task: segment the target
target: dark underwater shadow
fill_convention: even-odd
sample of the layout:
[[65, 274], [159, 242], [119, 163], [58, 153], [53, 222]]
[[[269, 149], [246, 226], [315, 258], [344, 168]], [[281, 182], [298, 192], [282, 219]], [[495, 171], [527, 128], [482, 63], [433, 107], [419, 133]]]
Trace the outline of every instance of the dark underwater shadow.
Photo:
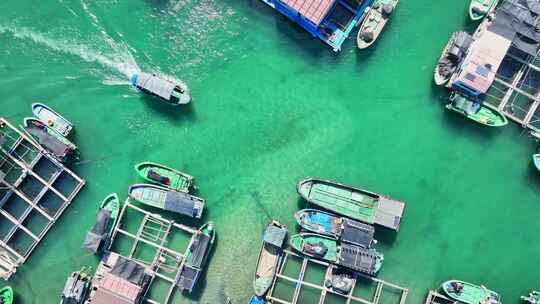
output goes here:
[[146, 106], [155, 113], [173, 122], [197, 122], [196, 115], [193, 105], [194, 101], [193, 100], [189, 103], [185, 105], [171, 105], [167, 104], [156, 97], [151, 96], [146, 94], [142, 94], [140, 98], [141, 98]]
[[171, 1], [169, 0], [145, 0], [150, 6], [162, 9], [163, 8], [167, 6]]
[[393, 244], [397, 238], [397, 236], [398, 232], [382, 227], [376, 227], [375, 232], [375, 239], [380, 243], [382, 243], [388, 245]]

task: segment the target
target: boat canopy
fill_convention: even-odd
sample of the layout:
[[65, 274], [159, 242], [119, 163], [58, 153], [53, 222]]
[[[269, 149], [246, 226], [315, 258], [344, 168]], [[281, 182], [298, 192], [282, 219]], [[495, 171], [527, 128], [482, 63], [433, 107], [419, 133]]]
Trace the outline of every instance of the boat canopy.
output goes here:
[[384, 227], [398, 231], [399, 229], [405, 206], [404, 202], [399, 201], [383, 196], [379, 196], [379, 203], [377, 211], [375, 215], [375, 223]]
[[338, 262], [339, 265], [355, 270], [370, 274], [374, 272], [377, 257], [374, 250], [369, 250], [352, 245], [346, 244], [342, 244]]
[[115, 264], [110, 272], [110, 274], [123, 279], [131, 283], [139, 286], [143, 284], [146, 275], [144, 267], [143, 267], [135, 262], [125, 258], [119, 255]]
[[69, 277], [66, 282], [62, 294], [62, 304], [82, 304], [84, 300], [88, 286], [87, 282], [79, 279], [79, 274], [74, 274]]
[[85, 239], [83, 243], [83, 248], [93, 253], [97, 253], [101, 244], [108, 236], [107, 229], [109, 222], [111, 218], [111, 214], [109, 210], [104, 209], [100, 209], [96, 218], [96, 222], [92, 228], [87, 234]]
[[539, 25], [537, 21], [540, 10], [540, 3], [536, 0], [507, 0], [496, 10], [496, 17], [488, 29], [488, 30], [498, 34], [513, 42], [513, 46], [524, 52], [533, 56], [537, 54], [540, 47], [540, 38]]
[[200, 273], [200, 270], [194, 268], [189, 266], [185, 265], [182, 269], [177, 278], [176, 282], [176, 286], [181, 290], [186, 290], [190, 292], [192, 291], [197, 281], [198, 277]]
[[47, 132], [47, 129], [43, 126], [39, 126], [32, 124], [27, 125], [24, 129], [38, 140], [39, 144], [46, 148], [50, 151], [55, 155], [59, 156], [63, 156], [67, 155], [67, 154], [70, 149], [70, 147], [57, 139]]
[[138, 73], [136, 80], [136, 86], [141, 89], [146, 90], [166, 100], [170, 100], [173, 92], [176, 86], [176, 84], [158, 77], [151, 74], [145, 73]]
[[280, 248], [283, 246], [283, 242], [284, 242], [287, 235], [287, 230], [273, 225], [269, 225], [266, 229], [264, 234], [263, 241], [272, 245]]
[[190, 249], [192, 253], [192, 266], [199, 268], [201, 268], [210, 245], [211, 241], [211, 237], [205, 234], [199, 234], [195, 239]]
[[373, 226], [347, 219], [345, 219], [343, 223], [343, 228], [341, 236], [342, 241], [351, 243], [356, 244], [365, 248], [370, 248], [374, 238], [374, 234], [375, 230]]
[[459, 84], [466, 86], [481, 94], [486, 93], [494, 80], [496, 73], [508, 50], [511, 44], [511, 40], [491, 31], [486, 31], [481, 37], [474, 41], [468, 54], [455, 81]]
[[190, 216], [196, 216], [199, 212], [198, 206], [196, 206], [194, 201], [191, 196], [184, 193], [173, 191], [168, 191], [166, 194], [164, 209], [170, 211]]

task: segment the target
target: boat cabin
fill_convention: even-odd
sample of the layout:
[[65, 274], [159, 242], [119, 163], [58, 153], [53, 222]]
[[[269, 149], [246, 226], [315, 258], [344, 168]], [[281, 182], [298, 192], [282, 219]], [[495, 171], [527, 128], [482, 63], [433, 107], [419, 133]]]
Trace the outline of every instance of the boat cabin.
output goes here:
[[131, 80], [132, 85], [147, 94], [157, 97], [170, 104], [175, 105], [189, 103], [191, 98], [186, 86], [180, 83], [174, 83], [168, 80], [161, 78], [154, 74], [143, 73], [140, 73], [132, 75]]
[[342, 226], [341, 241], [353, 244], [355, 244], [364, 248], [368, 248], [372, 247], [373, 243], [375, 242], [374, 237], [375, 230], [373, 226], [348, 219], [344, 218]]
[[368, 6], [372, 4], [373, 0], [261, 0], [294, 22], [298, 24], [308, 32], [321, 40], [331, 47], [336, 52], [341, 50], [341, 46], [354, 28], [363, 18], [368, 10]]
[[278, 248], [282, 248], [286, 238], [288, 232], [286, 228], [280, 227], [273, 225], [268, 225], [264, 233], [263, 240], [266, 243], [274, 246]]

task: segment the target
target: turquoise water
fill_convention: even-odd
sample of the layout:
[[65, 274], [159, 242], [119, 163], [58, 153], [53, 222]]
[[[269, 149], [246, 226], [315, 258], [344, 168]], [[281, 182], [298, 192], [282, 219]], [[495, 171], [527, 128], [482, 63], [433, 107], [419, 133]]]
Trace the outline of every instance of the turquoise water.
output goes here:
[[[443, 109], [446, 92], [432, 86], [432, 69], [451, 32], [472, 26], [467, 23], [467, 1], [402, 1], [383, 36], [370, 50], [358, 52], [350, 39], [337, 55], [258, 1], [222, 0], [43, 1], [13, 0], [0, 3], [0, 74], [1, 114], [17, 124], [30, 113], [30, 103], [44, 100], [76, 124], [75, 140], [83, 154], [73, 169], [87, 180], [87, 186], [23, 267], [8, 283], [15, 288], [17, 303], [57, 303], [67, 274], [85, 265], [97, 266], [97, 259], [79, 249], [85, 233], [94, 220], [98, 202], [113, 190], [125, 196], [128, 184], [138, 181], [132, 165], [144, 160], [162, 162], [194, 174], [202, 196], [208, 200], [205, 220], [214, 220], [218, 230], [217, 246], [199, 292], [181, 303], [222, 303], [226, 295], [236, 303], [246, 303], [252, 291], [251, 284], [260, 243], [260, 235], [270, 216], [278, 219], [294, 230], [293, 212], [302, 206], [295, 191], [295, 180], [308, 175], [320, 176], [382, 192], [407, 202], [400, 234], [378, 233], [378, 249], [386, 255], [380, 278], [410, 288], [409, 303], [421, 303], [427, 291], [446, 279], [456, 278], [484, 284], [502, 294], [504, 303], [514, 303], [530, 288], [540, 288], [540, 277], [537, 265], [540, 247], [535, 241], [540, 227], [537, 214], [540, 195], [540, 178], [530, 164], [530, 154], [536, 145], [515, 126], [497, 130], [481, 128]], [[128, 75], [135, 70], [156, 71], [188, 82], [195, 98], [189, 107], [169, 108], [128, 89]], [[306, 293], [304, 303], [310, 303], [313, 295]]]

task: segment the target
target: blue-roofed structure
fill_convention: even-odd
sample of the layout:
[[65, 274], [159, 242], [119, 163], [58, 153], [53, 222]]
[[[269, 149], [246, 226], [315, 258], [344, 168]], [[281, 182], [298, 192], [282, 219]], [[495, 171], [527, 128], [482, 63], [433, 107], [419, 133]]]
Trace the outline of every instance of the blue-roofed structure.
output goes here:
[[297, 23], [309, 33], [325, 42], [336, 52], [340, 51], [342, 45], [356, 25], [363, 19], [373, 1], [374, 0], [261, 0], [287, 17], [294, 22]]

